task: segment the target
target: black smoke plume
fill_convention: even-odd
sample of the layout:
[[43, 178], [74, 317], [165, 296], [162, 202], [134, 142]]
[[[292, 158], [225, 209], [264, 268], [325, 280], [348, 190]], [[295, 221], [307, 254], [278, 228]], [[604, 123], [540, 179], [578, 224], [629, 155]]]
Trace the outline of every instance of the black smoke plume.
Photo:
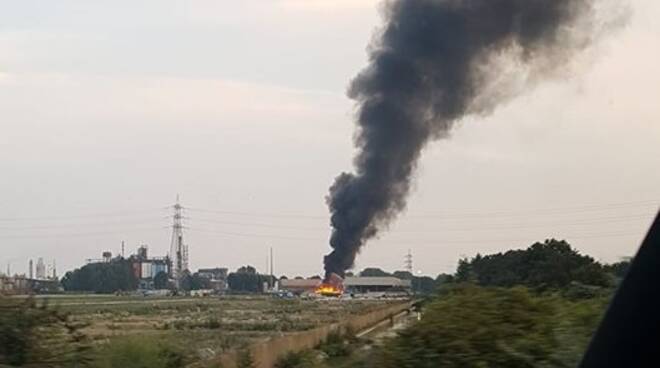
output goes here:
[[356, 256], [363, 244], [388, 225], [405, 207], [415, 169], [422, 150], [429, 141], [447, 136], [454, 123], [467, 116], [489, 114], [500, 104], [521, 93], [540, 80], [559, 75], [575, 54], [589, 46], [596, 36], [595, 0], [397, 0], [384, 3], [385, 24], [369, 47], [370, 64], [351, 82], [348, 94], [358, 104], [356, 145], [358, 152], [354, 160], [355, 173], [343, 173], [337, 177], [326, 200], [331, 212], [332, 233], [330, 241], [333, 251], [324, 258], [326, 274], [335, 273], [343, 276], [346, 270], [352, 267]]

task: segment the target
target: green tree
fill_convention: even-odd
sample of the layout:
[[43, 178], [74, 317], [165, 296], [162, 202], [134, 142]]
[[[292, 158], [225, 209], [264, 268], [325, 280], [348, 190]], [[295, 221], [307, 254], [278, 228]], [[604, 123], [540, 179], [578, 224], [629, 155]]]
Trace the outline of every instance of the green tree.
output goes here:
[[411, 280], [414, 278], [413, 274], [408, 271], [395, 271], [392, 275], [397, 278], [404, 280]]
[[606, 287], [611, 285], [611, 278], [603, 267], [591, 257], [582, 255], [572, 248], [566, 241], [551, 239], [540, 243], [536, 243], [524, 250], [515, 250], [484, 256], [478, 255], [471, 259], [460, 259], [455, 278], [459, 282], [474, 281], [482, 285], [508, 287], [523, 285], [538, 289], [558, 289], [565, 288], [573, 282], [577, 282], [582, 284]]
[[472, 268], [472, 264], [467, 258], [463, 258], [459, 260], [455, 277], [457, 282], [465, 282], [472, 281], [474, 277]]
[[385, 277], [392, 276], [392, 274], [386, 272], [379, 268], [366, 268], [360, 272], [360, 276], [363, 277]]
[[613, 275], [616, 279], [620, 279], [624, 278], [627, 272], [630, 267], [632, 260], [630, 259], [624, 259], [618, 262], [604, 266], [605, 270]]
[[188, 291], [193, 290], [193, 280], [192, 276], [188, 270], [184, 271], [180, 277], [179, 282], [179, 288], [184, 291]]
[[169, 278], [167, 273], [162, 271], [161, 270], [154, 278], [154, 288], [158, 290], [166, 289], [168, 288]]
[[239, 268], [236, 272], [239, 273], [253, 274], [257, 274], [256, 270], [257, 269], [252, 266], [248, 265], [247, 266], [243, 266]]
[[201, 276], [197, 273], [196, 273], [192, 275], [191, 282], [191, 289], [194, 290], [210, 289], [211, 288], [211, 284], [210, 280], [206, 278]]
[[254, 268], [250, 266], [240, 267], [236, 272], [228, 274], [227, 281], [230, 289], [237, 292], [246, 292], [255, 293], [263, 291], [263, 283], [268, 282], [271, 286], [275, 279], [268, 275], [264, 275], [258, 274]]
[[85, 291], [99, 293], [113, 293], [119, 291], [123, 291], [136, 290], [138, 281], [134, 274], [130, 261], [122, 258], [116, 258], [109, 262], [97, 263], [90, 263], [78, 269], [66, 273], [61, 282], [65, 290], [70, 291]]
[[435, 291], [436, 287], [436, 283], [434, 279], [430, 277], [426, 276], [420, 277], [414, 277], [412, 281], [412, 286], [414, 291], [420, 293], [425, 294], [429, 294]]
[[438, 275], [435, 280], [436, 284], [438, 287], [443, 285], [446, 284], [454, 282], [454, 276], [449, 274], [444, 274], [444, 273]]

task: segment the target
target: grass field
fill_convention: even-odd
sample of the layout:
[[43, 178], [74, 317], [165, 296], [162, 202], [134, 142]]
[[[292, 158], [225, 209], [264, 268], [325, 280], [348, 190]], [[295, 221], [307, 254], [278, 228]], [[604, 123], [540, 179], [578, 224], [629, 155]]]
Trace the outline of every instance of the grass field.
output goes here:
[[244, 296], [195, 298], [185, 297], [91, 296], [62, 296], [50, 298], [48, 302], [52, 306], [70, 314], [73, 320], [84, 325], [83, 331], [99, 349], [127, 338], [137, 338], [157, 341], [181, 348], [188, 361], [206, 360], [227, 350], [270, 337], [296, 331], [303, 331], [322, 325], [340, 321], [350, 315], [363, 314], [375, 309], [382, 308], [387, 302], [375, 300], [303, 300], [297, 299], [285, 300], [275, 299], [265, 296]]

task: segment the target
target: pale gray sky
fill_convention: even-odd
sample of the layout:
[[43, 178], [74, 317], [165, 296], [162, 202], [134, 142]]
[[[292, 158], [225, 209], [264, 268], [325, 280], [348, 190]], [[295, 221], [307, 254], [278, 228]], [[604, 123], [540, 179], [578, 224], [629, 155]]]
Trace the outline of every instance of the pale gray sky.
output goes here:
[[[324, 201], [328, 186], [339, 172], [351, 168], [354, 105], [344, 94], [348, 82], [366, 63], [366, 46], [380, 20], [377, 0], [121, 1], [116, 2], [0, 0], [0, 233], [2, 270], [9, 261], [14, 271], [25, 272], [29, 258], [57, 259], [59, 271], [71, 269], [107, 250], [117, 252], [123, 239], [130, 251], [145, 242], [154, 254], [163, 255], [169, 249], [168, 210], [178, 192], [187, 207], [187, 235], [193, 267], [254, 265], [263, 271], [269, 246], [275, 247], [275, 271], [289, 276], [322, 274], [322, 256], [328, 252], [328, 216]], [[660, 22], [660, 4], [654, 1], [635, 0], [629, 25], [578, 61], [569, 79], [546, 84], [502, 107], [491, 117], [461, 122], [450, 139], [436, 142], [425, 152], [408, 211], [378, 240], [371, 242], [359, 258], [357, 267], [378, 266], [389, 270], [402, 269], [404, 255], [411, 248], [416, 268], [430, 275], [454, 270], [458, 257], [522, 247], [549, 237], [565, 238], [582, 252], [608, 262], [633, 254], [660, 203]]]

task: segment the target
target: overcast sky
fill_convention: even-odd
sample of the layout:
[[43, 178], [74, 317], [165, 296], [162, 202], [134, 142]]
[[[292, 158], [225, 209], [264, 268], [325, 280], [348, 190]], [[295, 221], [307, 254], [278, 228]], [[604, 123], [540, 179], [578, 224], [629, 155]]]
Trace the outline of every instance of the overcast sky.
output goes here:
[[[13, 272], [26, 272], [29, 258], [56, 259], [61, 274], [108, 250], [117, 253], [123, 239], [128, 254], [140, 244], [148, 244], [152, 255], [165, 255], [170, 245], [171, 206], [179, 193], [187, 217], [185, 235], [193, 268], [252, 264], [264, 272], [268, 248], [274, 247], [276, 274], [309, 276], [322, 273], [322, 257], [328, 250], [329, 221], [324, 196], [337, 173], [351, 169], [354, 103], [344, 95], [350, 79], [366, 64], [366, 47], [381, 19], [377, 0], [126, 1], [0, 1], [0, 260], [3, 272], [9, 262]], [[392, 271], [403, 267], [404, 255], [411, 249], [416, 270], [431, 275], [454, 270], [459, 257], [523, 247], [550, 237], [565, 239], [582, 252], [609, 263], [633, 254], [660, 204], [660, 2], [635, 0], [629, 25], [580, 59], [570, 78], [548, 83], [498, 109], [491, 117], [462, 121], [449, 139], [435, 142], [425, 151], [407, 212], [379, 239], [371, 242], [357, 260], [357, 268], [376, 266]]]

